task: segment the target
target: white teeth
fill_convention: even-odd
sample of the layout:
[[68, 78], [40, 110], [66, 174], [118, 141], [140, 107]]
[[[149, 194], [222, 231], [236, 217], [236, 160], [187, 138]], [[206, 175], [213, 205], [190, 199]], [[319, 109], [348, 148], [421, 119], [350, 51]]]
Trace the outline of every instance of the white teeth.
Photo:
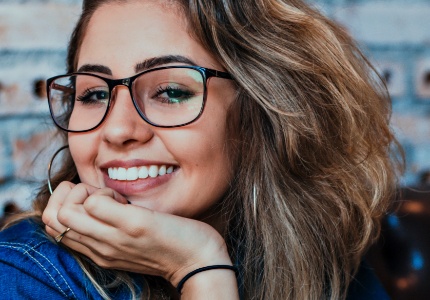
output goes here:
[[135, 180], [139, 178], [144, 179], [149, 177], [154, 178], [158, 176], [162, 176], [166, 174], [171, 174], [175, 168], [172, 166], [167, 167], [166, 165], [156, 166], [158, 165], [150, 165], [152, 166], [132, 167], [127, 169], [122, 167], [116, 168], [108, 168], [108, 174], [109, 178], [116, 180], [124, 180], [131, 181]]
[[124, 168], [120, 168], [122, 167], [118, 168], [117, 177], [118, 180], [126, 180], [127, 178], [127, 170]]
[[108, 170], [112, 170], [111, 173], [111, 178], [113, 179], [117, 179], [118, 177], [118, 172], [117, 168], [113, 168]]
[[166, 174], [166, 166], [164, 165], [160, 167], [158, 171], [158, 175], [159, 175], [161, 176]]
[[154, 178], [158, 176], [158, 166], [153, 165], [152, 164], [149, 168], [148, 172], [150, 177]]
[[139, 170], [139, 174], [138, 172], [139, 178], [143, 178], [143, 179], [148, 177], [148, 169], [145, 165], [144, 167], [140, 167]]
[[127, 180], [136, 180], [138, 177], [138, 171], [137, 167], [133, 167], [128, 169], [127, 170]]

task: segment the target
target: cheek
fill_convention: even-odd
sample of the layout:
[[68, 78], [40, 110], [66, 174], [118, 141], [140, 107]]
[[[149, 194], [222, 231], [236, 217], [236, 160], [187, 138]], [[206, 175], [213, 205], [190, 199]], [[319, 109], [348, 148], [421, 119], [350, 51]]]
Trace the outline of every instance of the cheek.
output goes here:
[[208, 118], [202, 118], [197, 122], [185, 130], [179, 130], [169, 138], [163, 140], [169, 152], [173, 155], [181, 167], [181, 171], [186, 180], [187, 192], [187, 198], [194, 204], [199, 203], [203, 206], [207, 207], [211, 205], [222, 197], [226, 190], [231, 179], [232, 171], [226, 145], [225, 122], [225, 113], [220, 114], [218, 118], [211, 118], [216, 115], [214, 111], [209, 110], [205, 112]]
[[97, 141], [97, 137], [92, 134], [88, 133], [69, 133], [68, 140], [70, 153], [77, 169], [80, 178], [82, 182], [88, 183], [93, 185], [97, 182], [94, 169], [94, 163], [96, 156], [97, 152], [97, 146], [95, 141]]

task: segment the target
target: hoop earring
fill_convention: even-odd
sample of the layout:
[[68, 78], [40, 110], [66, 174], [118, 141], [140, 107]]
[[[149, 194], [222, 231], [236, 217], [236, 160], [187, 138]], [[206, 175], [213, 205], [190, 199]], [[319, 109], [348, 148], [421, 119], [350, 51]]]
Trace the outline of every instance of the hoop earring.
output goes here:
[[66, 146], [63, 146], [56, 151], [52, 157], [48, 165], [48, 188], [51, 195], [53, 194], [53, 192], [51, 182], [51, 172], [52, 164], [57, 155], [63, 150], [69, 147], [69, 145], [64, 145]]

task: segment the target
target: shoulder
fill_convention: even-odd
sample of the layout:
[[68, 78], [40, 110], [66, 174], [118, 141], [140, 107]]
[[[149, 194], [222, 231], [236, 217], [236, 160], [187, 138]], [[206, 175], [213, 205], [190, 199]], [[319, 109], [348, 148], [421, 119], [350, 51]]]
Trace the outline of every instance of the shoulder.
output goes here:
[[46, 236], [41, 225], [34, 221], [30, 220], [24, 220], [0, 232], [0, 284], [5, 292], [14, 299], [32, 298], [38, 296], [45, 295], [45, 298], [55, 298], [78, 299], [99, 298], [98, 294], [84, 274], [78, 263], [70, 253], [69, 251], [53, 242], [50, 238]]

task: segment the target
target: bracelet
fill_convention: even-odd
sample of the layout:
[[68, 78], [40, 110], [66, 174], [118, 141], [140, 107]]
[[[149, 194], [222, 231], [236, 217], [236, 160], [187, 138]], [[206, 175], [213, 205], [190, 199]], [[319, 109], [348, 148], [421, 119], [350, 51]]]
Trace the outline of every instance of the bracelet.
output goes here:
[[224, 269], [233, 270], [237, 276], [238, 272], [238, 268], [236, 266], [224, 265], [212, 265], [208, 266], [196, 269], [197, 270], [192, 271], [186, 275], [184, 277], [178, 284], [176, 288], [180, 295], [184, 284], [189, 278], [198, 273], [209, 270], [218, 269]]

